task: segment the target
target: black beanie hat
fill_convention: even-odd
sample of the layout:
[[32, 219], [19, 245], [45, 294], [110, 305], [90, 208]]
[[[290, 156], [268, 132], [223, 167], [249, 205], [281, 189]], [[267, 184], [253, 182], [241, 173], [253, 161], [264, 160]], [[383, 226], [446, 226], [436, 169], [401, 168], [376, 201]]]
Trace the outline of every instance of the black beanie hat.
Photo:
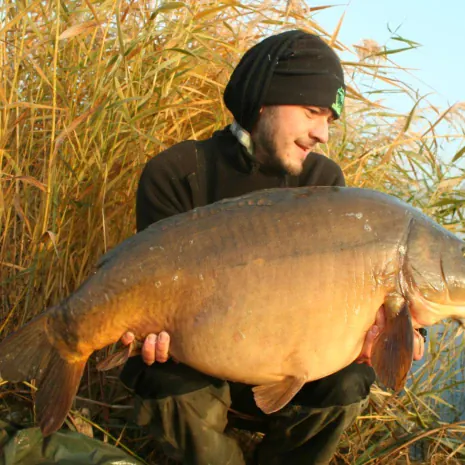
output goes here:
[[293, 30], [269, 37], [260, 42], [246, 52], [233, 72], [224, 92], [224, 102], [238, 123], [245, 129], [250, 132], [259, 115], [260, 108], [264, 105], [310, 105], [331, 108], [336, 119], [340, 116], [344, 102], [345, 90], [342, 66], [336, 53], [319, 37], [300, 30]]

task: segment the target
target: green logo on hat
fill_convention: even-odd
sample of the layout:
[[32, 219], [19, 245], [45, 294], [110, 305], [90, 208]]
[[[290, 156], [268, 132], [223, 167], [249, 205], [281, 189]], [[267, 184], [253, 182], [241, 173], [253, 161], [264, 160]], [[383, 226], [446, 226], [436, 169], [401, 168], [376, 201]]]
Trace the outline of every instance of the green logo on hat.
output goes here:
[[345, 91], [343, 87], [340, 87], [337, 92], [335, 101], [332, 105], [331, 107], [337, 115], [339, 117], [341, 115], [344, 103], [345, 97]]

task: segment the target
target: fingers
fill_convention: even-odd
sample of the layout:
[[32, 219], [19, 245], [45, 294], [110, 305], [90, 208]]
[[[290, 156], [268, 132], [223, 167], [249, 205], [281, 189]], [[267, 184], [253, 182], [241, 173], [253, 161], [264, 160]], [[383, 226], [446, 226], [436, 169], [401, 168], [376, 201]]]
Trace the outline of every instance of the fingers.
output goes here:
[[121, 338], [120, 340], [123, 345], [128, 345], [134, 341], [135, 337], [133, 333], [131, 332], [126, 332]]
[[366, 335], [362, 349], [362, 350], [359, 356], [356, 360], [357, 363], [365, 363], [371, 366], [371, 354], [373, 347], [375, 341], [379, 334], [384, 330], [386, 318], [383, 304], [378, 310], [375, 319], [375, 323], [369, 330]]
[[385, 328], [386, 320], [384, 305], [382, 305], [378, 310], [376, 317], [375, 325], [378, 326], [380, 332]]
[[168, 333], [162, 331], [158, 336], [154, 334], [149, 334], [145, 340], [141, 352], [142, 358], [147, 365], [151, 365], [156, 362], [162, 363], [167, 361], [169, 357], [168, 353], [169, 351], [170, 337]]
[[142, 347], [141, 354], [142, 358], [146, 364], [150, 366], [155, 362], [156, 358], [155, 350], [157, 337], [155, 334], [149, 334], [146, 338], [144, 342]]
[[[142, 346], [141, 353], [142, 358], [147, 365], [151, 365], [156, 362], [163, 363], [167, 361], [169, 357], [169, 353], [170, 337], [168, 333], [162, 330], [158, 336], [154, 334], [149, 334], [146, 338]], [[120, 340], [123, 345], [128, 345], [135, 341], [135, 335], [131, 332], [126, 332], [121, 338]]]
[[423, 336], [416, 330], [414, 330], [414, 342], [413, 359], [417, 361], [422, 359], [424, 354], [425, 346], [425, 342]]
[[167, 361], [169, 357], [168, 352], [169, 352], [170, 338], [169, 334], [163, 330], [158, 336], [156, 342], [156, 361], [162, 363]]
[[374, 342], [379, 334], [380, 333], [380, 329], [377, 325], [373, 325], [369, 330], [366, 335], [362, 349], [360, 354], [356, 361], [358, 363], [365, 363], [371, 366], [371, 354]]

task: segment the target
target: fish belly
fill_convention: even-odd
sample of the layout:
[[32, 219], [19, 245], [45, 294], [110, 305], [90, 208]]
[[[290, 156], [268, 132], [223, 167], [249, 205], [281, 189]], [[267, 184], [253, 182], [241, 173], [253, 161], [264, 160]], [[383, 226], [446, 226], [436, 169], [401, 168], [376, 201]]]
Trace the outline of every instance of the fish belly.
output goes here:
[[168, 330], [172, 333], [171, 351], [175, 358], [199, 370], [216, 377], [252, 384], [261, 384], [280, 380], [286, 376], [304, 376], [310, 381], [338, 371], [352, 362], [359, 355], [366, 332], [373, 322], [385, 295], [385, 289], [376, 286], [369, 277], [372, 271], [345, 274], [337, 264], [338, 260], [362, 267], [364, 259], [354, 253], [348, 252], [337, 257], [314, 257], [309, 266], [308, 257], [294, 257], [274, 262], [263, 261], [250, 263], [231, 269], [215, 270], [209, 275], [205, 271], [184, 305], [179, 306]]

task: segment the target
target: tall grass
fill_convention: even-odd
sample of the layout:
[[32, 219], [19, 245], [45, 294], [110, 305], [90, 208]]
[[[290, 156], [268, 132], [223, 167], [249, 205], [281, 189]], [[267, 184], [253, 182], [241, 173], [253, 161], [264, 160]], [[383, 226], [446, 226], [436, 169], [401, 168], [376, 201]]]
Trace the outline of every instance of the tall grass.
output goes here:
[[[411, 202], [456, 233], [463, 233], [463, 149], [454, 154], [443, 153], [443, 145], [453, 139], [463, 146], [465, 105], [461, 103], [445, 109], [436, 108], [407, 85], [409, 74], [393, 61], [399, 49], [417, 47], [415, 43], [401, 37], [395, 37], [398, 48], [386, 49], [368, 40], [354, 48], [338, 40], [339, 25], [335, 31], [324, 31], [313, 18], [321, 7], [308, 8], [303, 1], [190, 0], [175, 2], [140, 0], [67, 1], [22, 0], [0, 5], [0, 331], [3, 336], [70, 293], [89, 273], [101, 254], [135, 232], [134, 197], [138, 176], [146, 160], [180, 140], [205, 138], [232, 120], [221, 99], [228, 76], [244, 51], [269, 33], [296, 27], [319, 33], [344, 57], [349, 86], [347, 107], [342, 120], [335, 125], [331, 142], [320, 149], [341, 164], [350, 185], [381, 189]], [[432, 337], [426, 362], [420, 366], [405, 396], [393, 397], [375, 387], [370, 408], [346, 435], [336, 460], [342, 463], [393, 463], [407, 452], [411, 444], [421, 444], [427, 464], [464, 459], [464, 423], [446, 424], [441, 417], [445, 389], [461, 389], [455, 361], [464, 354], [453, 326]], [[121, 392], [115, 377], [96, 375], [91, 365], [80, 396], [93, 400], [93, 421], [110, 434], [109, 424], [116, 412], [126, 411], [121, 404], [127, 394]], [[389, 97], [394, 92], [412, 107], [405, 115], [389, 108]], [[3, 414], [24, 395], [20, 389], [4, 392]], [[130, 435], [123, 435], [117, 442], [128, 440], [136, 451], [144, 448]]]

